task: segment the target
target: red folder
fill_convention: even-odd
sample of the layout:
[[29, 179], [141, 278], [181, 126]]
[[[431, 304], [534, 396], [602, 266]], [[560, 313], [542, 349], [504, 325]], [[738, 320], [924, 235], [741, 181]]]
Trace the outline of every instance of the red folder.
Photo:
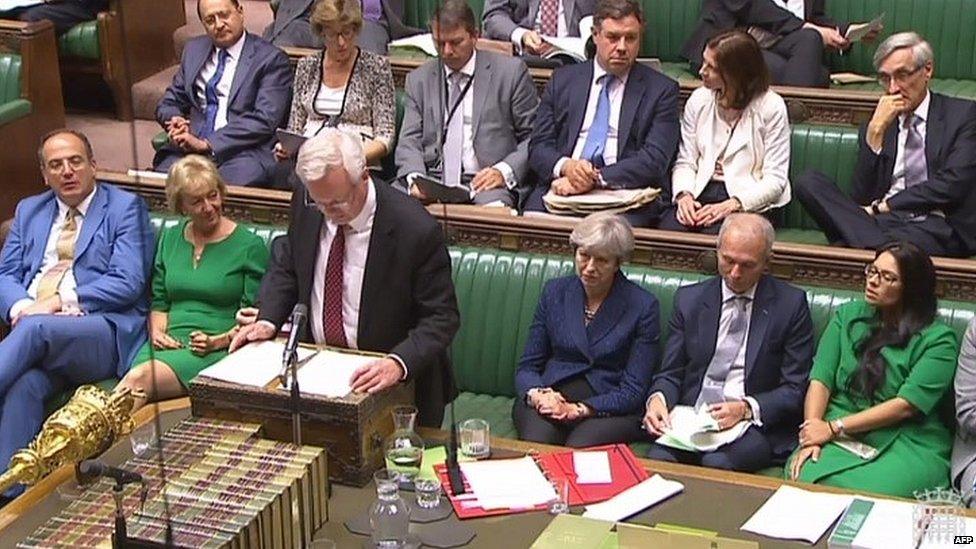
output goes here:
[[[569, 450], [536, 455], [534, 459], [549, 480], [564, 478], [569, 479], [569, 503], [573, 506], [590, 504], [604, 501], [647, 479], [649, 475], [640, 464], [632, 450], [625, 443], [587, 448], [585, 451], [606, 451], [609, 457], [613, 482], [608, 484], [577, 484], [572, 455], [574, 450]], [[541, 505], [526, 508], [486, 510], [478, 506], [470, 491], [457, 497], [451, 491], [445, 464], [437, 464], [434, 469], [458, 517], [463, 519], [502, 515], [541, 510], [545, 510], [547, 506]], [[465, 487], [470, 490], [470, 486], [464, 479]]]

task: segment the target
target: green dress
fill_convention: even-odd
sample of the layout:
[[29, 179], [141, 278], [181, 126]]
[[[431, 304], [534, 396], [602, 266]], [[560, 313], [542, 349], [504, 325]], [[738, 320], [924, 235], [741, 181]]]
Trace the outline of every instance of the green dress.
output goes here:
[[[226, 356], [226, 350], [215, 351], [203, 356], [194, 355], [189, 349], [189, 333], [199, 330], [209, 335], [221, 334], [234, 327], [236, 310], [253, 305], [268, 261], [268, 247], [261, 238], [239, 225], [225, 240], [206, 245], [196, 269], [193, 264], [193, 245], [185, 239], [186, 219], [177, 225], [163, 230], [159, 238], [154, 265], [152, 311], [168, 312], [168, 334], [184, 345], [182, 349], [155, 351], [155, 359], [170, 366], [185, 387], [203, 369]], [[133, 365], [139, 365], [149, 361], [150, 342], [146, 342], [139, 351]]]
[[951, 433], [939, 417], [939, 406], [952, 386], [959, 349], [956, 334], [943, 323], [936, 321], [911, 338], [904, 348], [885, 347], [880, 351], [887, 364], [884, 384], [876, 391], [874, 404], [848, 387], [858, 367], [857, 344], [870, 335], [875, 309], [861, 300], [846, 305], [838, 310], [821, 338], [810, 377], [824, 384], [832, 392], [823, 418], [828, 421], [853, 414], [895, 397], [902, 397], [920, 411], [915, 417], [890, 426], [855, 435], [858, 440], [877, 449], [878, 453], [873, 459], [865, 460], [832, 442], [825, 445], [817, 462], [806, 460], [798, 480], [903, 497], [912, 497], [915, 491], [949, 486], [949, 460], [952, 444]]

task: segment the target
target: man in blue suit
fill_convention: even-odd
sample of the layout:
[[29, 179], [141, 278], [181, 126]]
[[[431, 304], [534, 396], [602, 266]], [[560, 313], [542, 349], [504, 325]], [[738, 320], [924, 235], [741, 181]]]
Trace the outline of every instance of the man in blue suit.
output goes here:
[[662, 366], [653, 379], [644, 417], [645, 428], [657, 437], [670, 429], [670, 411], [677, 405], [692, 406], [711, 415], [720, 430], [739, 430], [736, 439], [710, 452], [691, 452], [654, 444], [647, 456], [652, 459], [680, 462], [737, 471], [755, 471], [775, 463], [782, 463], [797, 444], [796, 431], [802, 419], [802, 407], [814, 351], [813, 325], [804, 291], [765, 274], [775, 234], [770, 222], [758, 214], [733, 214], [725, 220], [718, 237], [719, 276], [676, 291]]
[[157, 121], [168, 131], [169, 143], [157, 152], [153, 162], [153, 170], [167, 171], [174, 162], [186, 154], [199, 154], [211, 157], [229, 184], [260, 186], [270, 183], [275, 162], [272, 154], [276, 129], [285, 125], [290, 108], [293, 76], [287, 57], [282, 51], [261, 38], [244, 31], [243, 9], [238, 0], [199, 0], [198, 14], [208, 34], [194, 39], [186, 44], [180, 66], [156, 110]]
[[[90, 144], [83, 134], [69, 130], [58, 130], [44, 137], [39, 152], [42, 174], [50, 190], [20, 201], [0, 258], [0, 315], [13, 329], [0, 343], [0, 467], [5, 467], [14, 452], [27, 445], [38, 431], [44, 418], [44, 400], [62, 388], [123, 375], [146, 336], [147, 290], [154, 249], [154, 238], [143, 199], [105, 183], [95, 183], [95, 165]], [[21, 491], [18, 486], [4, 495], [10, 498]]]
[[[545, 211], [543, 197], [550, 189], [558, 195], [578, 195], [597, 189], [613, 189], [659, 187], [667, 180], [669, 168], [676, 154], [679, 134], [678, 100], [679, 88], [676, 82], [652, 69], [636, 63], [644, 21], [640, 4], [635, 0], [600, 0], [594, 15], [593, 39], [596, 46], [596, 54], [593, 60], [555, 70], [538, 108], [529, 147], [529, 165], [534, 174], [536, 186], [529, 195], [523, 208], [527, 211]], [[650, 226], [658, 218], [660, 206], [654, 203], [625, 215], [633, 226]]]

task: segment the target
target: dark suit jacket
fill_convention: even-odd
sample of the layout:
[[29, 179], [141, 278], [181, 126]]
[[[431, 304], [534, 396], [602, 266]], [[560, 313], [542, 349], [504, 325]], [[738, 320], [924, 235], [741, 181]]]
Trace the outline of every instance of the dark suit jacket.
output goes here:
[[659, 306], [655, 297], [632, 282], [618, 271], [611, 290], [589, 326], [584, 320], [585, 290], [576, 275], [550, 280], [544, 288], [529, 333], [525, 349], [516, 371], [515, 382], [518, 395], [523, 399], [530, 388], [552, 386], [577, 375], [583, 375], [597, 394], [584, 402], [600, 415], [620, 415], [641, 412], [653, 369], [657, 363], [659, 348]]
[[[759, 405], [762, 424], [760, 431], [767, 436], [777, 460], [785, 459], [796, 445], [798, 427], [802, 420], [803, 403], [815, 348], [812, 322], [804, 291], [765, 274], [760, 280], [755, 294], [746, 346], [744, 387], [746, 396], [754, 398]], [[680, 288], [674, 295], [674, 304], [662, 365], [651, 385], [650, 394], [662, 392], [670, 409], [678, 405], [695, 406], [706, 371], [715, 351], [722, 304], [722, 278], [715, 277], [696, 284]]]
[[[483, 8], [483, 30], [486, 38], [498, 40], [509, 41], [514, 30], [520, 27], [528, 29], [534, 28], [540, 5], [540, 0], [487, 0]], [[582, 18], [593, 15], [596, 5], [595, 0], [557, 0], [563, 2], [568, 36], [580, 36], [579, 22]]]
[[735, 28], [756, 26], [779, 36], [783, 36], [801, 29], [806, 21], [820, 26], [837, 27], [842, 34], [846, 33], [848, 23], [839, 23], [828, 16], [825, 11], [826, 0], [806, 0], [805, 5], [805, 21], [798, 18], [789, 11], [770, 0], [703, 0], [699, 24], [682, 47], [682, 55], [696, 66], [701, 66], [704, 47], [711, 38], [723, 32]]
[[[641, 64], [635, 64], [630, 71], [623, 94], [619, 123], [617, 161], [601, 169], [601, 173], [609, 188], [663, 187], [676, 154], [679, 136], [678, 98], [679, 90], [677, 82]], [[538, 185], [549, 186], [554, 166], [561, 157], [571, 157], [583, 123], [593, 74], [594, 59], [586, 62], [560, 68], [555, 71], [546, 87], [536, 114], [535, 124], [529, 146], [529, 164]]]
[[[86, 315], [100, 315], [114, 328], [119, 361], [117, 372], [120, 377], [127, 371], [138, 349], [146, 339], [146, 318], [149, 308], [147, 286], [150, 279], [155, 243], [145, 203], [142, 198], [105, 183], [99, 183], [84, 220], [75, 245], [73, 271], [76, 280], [79, 305]], [[0, 314], [5, 322], [10, 322], [10, 309], [19, 300], [28, 297], [27, 290], [42, 266], [45, 249], [58, 209], [54, 191], [49, 191], [26, 198], [18, 204], [11, 230], [4, 243], [0, 264]]]
[[[286, 54], [260, 37], [247, 33], [230, 91], [227, 113], [227, 125], [207, 137], [218, 165], [232, 158], [248, 156], [269, 169], [275, 164], [272, 154], [276, 129], [285, 126], [291, 102], [293, 72]], [[156, 110], [156, 119], [161, 125], [174, 116], [182, 116], [190, 119], [191, 131], [197, 137], [205, 122], [205, 103], [200, 103], [194, 87], [197, 78], [214, 49], [213, 41], [207, 36], [200, 36], [189, 41], [185, 46], [180, 65]], [[176, 149], [169, 145], [159, 152], [171, 152]], [[233, 174], [227, 174], [228, 179], [234, 182]]]
[[[451, 265], [440, 226], [417, 201], [380, 183], [373, 183], [376, 191], [376, 209], [363, 280], [358, 323], [358, 347], [363, 350], [395, 354], [402, 358], [408, 370], [408, 379], [415, 380], [417, 405], [422, 425], [440, 426], [444, 405], [457, 394], [447, 350], [459, 325], [459, 316], [451, 274]], [[273, 256], [259, 294], [260, 320], [266, 320], [279, 327], [287, 320], [294, 304], [310, 302], [320, 232], [324, 217], [317, 209], [305, 206], [303, 189], [293, 193], [288, 238], [275, 241]], [[311, 331], [307, 327], [301, 335], [302, 341], [311, 341]]]
[[[976, 253], [976, 103], [932, 93], [926, 125], [926, 152], [928, 180], [925, 184], [912, 186], [894, 195], [888, 202], [893, 211], [924, 213], [936, 208], [945, 211], [948, 223], [965, 243], [969, 254]], [[854, 175], [852, 193], [854, 200], [863, 205], [884, 197], [891, 185], [897, 148], [898, 120], [886, 132], [881, 153], [876, 155], [866, 143], [866, 125], [861, 127], [859, 154]]]
[[[274, 20], [264, 31], [264, 38], [278, 44], [317, 48], [324, 46], [324, 42], [321, 36], [312, 31], [310, 19], [315, 0], [280, 0], [274, 14]], [[383, 16], [382, 24], [386, 25], [391, 41], [407, 36], [419, 33], [424, 31], [403, 24], [402, 20], [403, 8], [403, 0], [382, 0], [381, 4]]]

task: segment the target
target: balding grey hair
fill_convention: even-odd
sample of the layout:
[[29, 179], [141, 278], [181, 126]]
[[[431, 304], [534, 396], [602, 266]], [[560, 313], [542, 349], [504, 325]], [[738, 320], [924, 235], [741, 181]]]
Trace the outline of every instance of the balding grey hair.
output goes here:
[[775, 231], [770, 221], [761, 215], [753, 213], [734, 213], [725, 218], [718, 234], [717, 247], [720, 250], [727, 232], [731, 230], [749, 233], [755, 238], [763, 240], [766, 258], [771, 257], [773, 245], [775, 241]]
[[592, 255], [616, 258], [621, 263], [628, 261], [634, 249], [634, 238], [631, 226], [622, 216], [605, 212], [600, 212], [589, 215], [577, 223], [570, 236], [570, 241], [574, 248], [581, 249]]
[[914, 58], [914, 64], [916, 69], [924, 66], [934, 60], [934, 54], [932, 48], [929, 43], [918, 34], [914, 32], [902, 32], [890, 36], [881, 43], [875, 52], [873, 59], [873, 64], [876, 70], [879, 70], [881, 65], [887, 57], [899, 49], [910, 48]]
[[317, 135], [307, 139], [300, 149], [297, 156], [295, 170], [298, 177], [304, 184], [322, 178], [331, 169], [342, 168], [348, 173], [351, 180], [357, 185], [361, 180], [366, 168], [366, 161], [360, 139], [336, 128], [325, 128]]

